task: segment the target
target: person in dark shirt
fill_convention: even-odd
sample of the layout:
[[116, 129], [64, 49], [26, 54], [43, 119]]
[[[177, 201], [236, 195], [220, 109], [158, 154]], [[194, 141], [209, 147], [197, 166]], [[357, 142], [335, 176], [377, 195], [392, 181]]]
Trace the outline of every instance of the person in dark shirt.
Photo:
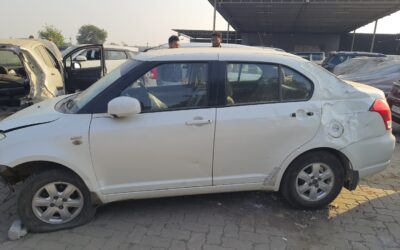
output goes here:
[[175, 48], [179, 48], [180, 46], [179, 41], [179, 37], [175, 35], [173, 35], [169, 37], [168, 41], [169, 47], [170, 49]]
[[[178, 83], [182, 82], [182, 71], [181, 64], [165, 64], [158, 67], [157, 68], [157, 83], [159, 86], [162, 85], [174, 85]], [[180, 46], [179, 41], [179, 37], [175, 35], [174, 35], [168, 38], [169, 49], [173, 49], [181, 47]]]
[[212, 47], [221, 47], [222, 40], [222, 36], [221, 33], [217, 32], [214, 32], [211, 37]]

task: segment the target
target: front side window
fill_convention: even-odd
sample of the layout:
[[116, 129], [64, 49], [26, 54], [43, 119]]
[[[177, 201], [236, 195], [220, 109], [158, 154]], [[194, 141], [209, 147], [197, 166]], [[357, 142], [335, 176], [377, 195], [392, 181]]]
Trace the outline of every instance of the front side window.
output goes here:
[[79, 56], [83, 56], [85, 57], [87, 61], [95, 61], [100, 60], [100, 49], [98, 48], [95, 48], [91, 49], [85, 49], [77, 53], [74, 53], [76, 54], [72, 56], [75, 58], [79, 55]]
[[0, 50], [0, 66], [7, 67], [13, 67], [11, 68], [17, 67], [21, 67], [22, 65], [22, 63], [18, 55], [16, 54], [12, 51], [4, 50]]
[[149, 112], [206, 107], [208, 103], [208, 63], [168, 63], [153, 68], [134, 82], [128, 87], [122, 91], [121, 96], [129, 96], [138, 99], [142, 107], [142, 112]]
[[226, 92], [226, 101], [227, 105], [249, 104], [256, 103], [275, 102], [280, 100], [279, 72], [279, 68], [277, 65], [267, 64], [227, 64], [227, 81], [225, 86]]

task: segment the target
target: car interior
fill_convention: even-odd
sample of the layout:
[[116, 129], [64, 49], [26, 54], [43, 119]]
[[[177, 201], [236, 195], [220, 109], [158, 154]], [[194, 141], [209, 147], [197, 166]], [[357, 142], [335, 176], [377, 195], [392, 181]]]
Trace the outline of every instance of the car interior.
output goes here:
[[[227, 64], [227, 80], [225, 86], [227, 101], [227, 105], [263, 102], [276, 102], [280, 101], [280, 88], [282, 91], [282, 100], [286, 101], [307, 100], [311, 94], [312, 88], [312, 83], [306, 78], [294, 71], [283, 66], [279, 68], [277, 65], [261, 64]], [[280, 84], [280, 75], [282, 78], [282, 84]]]
[[164, 64], [153, 69], [137, 80], [120, 94], [123, 96], [129, 96], [138, 99], [141, 104], [143, 112], [188, 108], [206, 106], [207, 104], [207, 87], [208, 73], [207, 64], [201, 63], [189, 63], [185, 64]]
[[1, 50], [0, 53], [0, 101], [2, 105], [19, 105], [18, 98], [22, 97], [28, 94], [30, 89], [29, 79], [22, 63], [20, 59], [14, 52], [5, 50]]

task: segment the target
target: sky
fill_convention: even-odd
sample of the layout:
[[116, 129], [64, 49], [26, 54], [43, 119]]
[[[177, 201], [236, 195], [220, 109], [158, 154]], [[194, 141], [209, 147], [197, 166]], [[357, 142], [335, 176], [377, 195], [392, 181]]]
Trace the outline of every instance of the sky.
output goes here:
[[[14, 38], [27, 37], [32, 34], [36, 37], [39, 30], [46, 25], [52, 25], [61, 30], [67, 41], [71, 40], [75, 43], [78, 30], [82, 25], [93, 24], [108, 31], [108, 37], [106, 43], [125, 43], [131, 45], [156, 45], [165, 43], [170, 35], [175, 34], [172, 30], [176, 28], [187, 29], [212, 29], [213, 23], [213, 6], [206, 0], [86, 0], [1, 0], [0, 19], [2, 26], [0, 30], [0, 38]], [[377, 33], [400, 33], [400, 11], [379, 21]], [[218, 13], [216, 26], [217, 30], [227, 30], [227, 23]], [[373, 23], [357, 30], [362, 33], [373, 33]]]

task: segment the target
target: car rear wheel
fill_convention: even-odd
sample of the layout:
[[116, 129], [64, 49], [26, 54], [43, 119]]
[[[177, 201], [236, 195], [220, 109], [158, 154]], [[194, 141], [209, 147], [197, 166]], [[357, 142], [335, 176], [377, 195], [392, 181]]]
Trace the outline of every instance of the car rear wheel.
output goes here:
[[322, 151], [317, 151], [301, 156], [292, 163], [287, 170], [282, 181], [281, 188], [282, 194], [291, 205], [298, 208], [307, 209], [319, 208], [327, 205], [333, 201], [338, 195], [343, 187], [344, 179], [344, 170], [340, 161], [332, 154]]
[[36, 232], [44, 232], [53, 231], [75, 227], [83, 224], [91, 220], [95, 213], [95, 209], [91, 202], [90, 192], [80, 178], [71, 172], [63, 170], [51, 170], [30, 176], [25, 182], [18, 199], [18, 213], [23, 223], [29, 231]]

